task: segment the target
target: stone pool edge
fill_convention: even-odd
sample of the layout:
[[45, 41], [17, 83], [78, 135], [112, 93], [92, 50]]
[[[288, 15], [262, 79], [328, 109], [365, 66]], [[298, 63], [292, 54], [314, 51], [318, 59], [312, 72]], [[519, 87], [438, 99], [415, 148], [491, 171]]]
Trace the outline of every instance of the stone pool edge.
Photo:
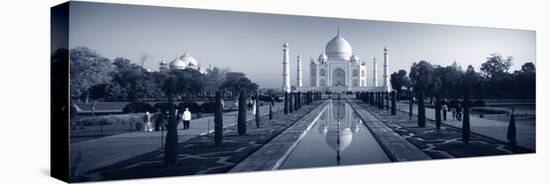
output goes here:
[[367, 110], [363, 108], [353, 100], [347, 100], [347, 101], [355, 112], [356, 112], [378, 143], [386, 153], [392, 162], [409, 161], [428, 160], [433, 159], [407, 140], [395, 132], [390, 128], [383, 123], [383, 121], [377, 118], [370, 114]]
[[300, 141], [307, 133], [311, 128], [316, 120], [321, 116], [321, 112], [326, 108], [330, 100], [326, 100], [320, 104], [300, 119], [255, 152], [239, 163], [229, 171], [229, 173], [236, 172], [257, 171], [274, 170], [278, 169], [294, 149]]

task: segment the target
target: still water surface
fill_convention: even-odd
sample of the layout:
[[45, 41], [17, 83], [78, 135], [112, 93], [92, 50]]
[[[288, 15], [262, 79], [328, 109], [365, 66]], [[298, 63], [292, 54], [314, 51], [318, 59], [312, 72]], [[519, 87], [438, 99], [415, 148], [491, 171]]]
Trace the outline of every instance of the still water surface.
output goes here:
[[391, 161], [377, 142], [373, 136], [349, 104], [343, 101], [338, 100], [334, 100], [325, 107], [320, 116], [309, 131], [298, 144], [293, 151], [281, 166], [280, 169], [326, 166], [344, 165], [374, 163], [389, 162]]

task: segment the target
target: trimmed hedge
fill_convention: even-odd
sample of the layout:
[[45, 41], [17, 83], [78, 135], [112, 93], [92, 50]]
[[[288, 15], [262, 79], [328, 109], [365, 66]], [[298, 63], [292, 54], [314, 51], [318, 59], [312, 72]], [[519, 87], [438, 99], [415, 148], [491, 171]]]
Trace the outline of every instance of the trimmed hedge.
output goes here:
[[99, 125], [114, 125], [129, 124], [131, 123], [136, 124], [140, 124], [144, 123], [144, 119], [145, 113], [132, 113], [130, 114], [108, 115], [92, 117], [83, 118], [77, 121], [77, 124], [81, 124], [86, 126]]
[[482, 100], [477, 100], [475, 101], [474, 101], [472, 105], [474, 106], [472, 107], [482, 107], [486, 106], [485, 102]]
[[142, 102], [134, 102], [130, 103], [123, 108], [123, 113], [139, 113], [150, 112], [154, 111], [153, 107], [150, 104]]
[[198, 105], [198, 103], [190, 101], [186, 101], [181, 103], [177, 106], [177, 108], [179, 112], [182, 112], [186, 109], [184, 108], [189, 108], [189, 111], [194, 114], [195, 113], [200, 113], [202, 110], [200, 105]]
[[448, 104], [448, 108], [456, 108], [460, 103], [461, 105], [461, 102], [455, 99], [451, 100], [450, 100]]
[[[161, 102], [154, 104], [153, 107], [155, 110], [156, 113], [156, 109], [160, 109], [162, 111], [167, 112], [169, 109], [169, 104], [165, 102]], [[174, 107], [177, 108], [177, 106]]]
[[216, 107], [216, 103], [214, 102], [206, 102], [200, 105], [200, 106], [202, 110], [203, 113], [214, 113]]

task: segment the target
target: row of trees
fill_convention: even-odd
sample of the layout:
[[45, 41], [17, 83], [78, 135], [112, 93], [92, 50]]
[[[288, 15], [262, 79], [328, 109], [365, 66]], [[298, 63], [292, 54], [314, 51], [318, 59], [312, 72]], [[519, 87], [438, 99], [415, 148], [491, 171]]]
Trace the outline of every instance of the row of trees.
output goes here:
[[[216, 92], [215, 123], [216, 139], [214, 144], [219, 145], [222, 141], [220, 137], [223, 124], [221, 102], [221, 91], [230, 91], [233, 95], [241, 93], [241, 99], [248, 98], [245, 94], [253, 94], [257, 92], [259, 86], [248, 79], [243, 73], [233, 72], [216, 68], [208, 70], [205, 75], [193, 69], [173, 70], [162, 72], [150, 72], [140, 65], [134, 64], [129, 60], [124, 58], [116, 58], [112, 61], [102, 56], [95, 51], [85, 47], [78, 47], [70, 50], [69, 54], [70, 64], [70, 93], [71, 99], [96, 100], [102, 99], [116, 101], [139, 101], [145, 98], [158, 98], [167, 99], [169, 116], [165, 146], [165, 165], [173, 165], [177, 163], [178, 145], [177, 125], [174, 102], [176, 98], [193, 96], [201, 93]], [[58, 63], [59, 58], [67, 57], [67, 50], [63, 49], [52, 54], [52, 65]], [[244, 118], [238, 118], [246, 121], [246, 113]], [[244, 102], [238, 104], [244, 107]]]
[[[151, 72], [147, 70], [140, 65], [133, 63], [128, 59], [120, 57], [111, 60], [102, 56], [94, 50], [84, 47], [77, 47], [70, 50], [70, 94], [72, 99], [79, 99], [87, 102], [91, 100], [120, 101], [137, 101], [148, 98], [158, 99], [159, 98], [167, 98], [166, 88], [166, 84], [175, 86], [175, 88], [170, 90], [177, 91], [177, 96], [195, 96], [201, 94], [213, 94], [219, 90], [226, 90], [236, 94], [242, 89], [250, 93], [257, 91], [258, 86], [245, 76], [245, 74], [215, 67], [207, 70], [206, 74], [202, 74], [196, 70], [191, 69], [179, 70], [173, 70], [166, 72]], [[58, 58], [62, 52], [54, 52], [51, 58]]]
[[[481, 72], [476, 72], [473, 66], [469, 65], [464, 73], [456, 63], [448, 67], [434, 66], [426, 61], [421, 61], [413, 63], [409, 75], [403, 70], [396, 72], [391, 75], [392, 88], [400, 93], [404, 90], [407, 90], [411, 101], [409, 107], [409, 114], [412, 118], [412, 108], [413, 102], [411, 93], [415, 95], [418, 101], [418, 114], [417, 119], [419, 127], [424, 127], [426, 123], [426, 113], [424, 100], [426, 96], [430, 97], [435, 100], [435, 118], [437, 130], [441, 125], [441, 118], [442, 98], [463, 98], [460, 106], [463, 110], [462, 127], [462, 139], [465, 144], [469, 144], [470, 140], [470, 108], [474, 105], [470, 99], [473, 96], [479, 98], [509, 98], [534, 99], [536, 91], [536, 70], [534, 64], [529, 62], [522, 65], [521, 69], [513, 72], [509, 72], [513, 59], [512, 57], [505, 58], [498, 54], [491, 54], [484, 63], [480, 67]], [[515, 149], [516, 142], [515, 133], [515, 121], [512, 114], [508, 131], [507, 137], [512, 148]]]
[[409, 74], [404, 70], [400, 70], [391, 74], [390, 80], [393, 89], [398, 92], [398, 96], [403, 96], [402, 92], [406, 90], [414, 90], [428, 97], [435, 97], [438, 95], [449, 98], [455, 98], [462, 97], [468, 89], [472, 97], [481, 98], [510, 98], [531, 99], [535, 98], [536, 73], [534, 64], [530, 62], [523, 64], [520, 70], [509, 72], [513, 59], [514, 58], [510, 57], [505, 58], [499, 54], [491, 54], [487, 59], [487, 61], [481, 65], [480, 72], [477, 72], [473, 66], [469, 65], [465, 71], [455, 63], [449, 66], [445, 66], [433, 65], [426, 61], [422, 61], [413, 63]]

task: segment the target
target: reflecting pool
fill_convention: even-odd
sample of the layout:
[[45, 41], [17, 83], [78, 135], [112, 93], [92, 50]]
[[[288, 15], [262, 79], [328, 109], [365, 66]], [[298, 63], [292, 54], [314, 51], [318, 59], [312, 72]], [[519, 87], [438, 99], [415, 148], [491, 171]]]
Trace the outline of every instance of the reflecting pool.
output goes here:
[[280, 169], [291, 168], [344, 165], [374, 163], [389, 162], [391, 161], [370, 132], [366, 126], [349, 104], [344, 101], [336, 100], [332, 100], [324, 109], [321, 113], [320, 117], [315, 121], [313, 126], [297, 145], [293, 151], [282, 164]]

